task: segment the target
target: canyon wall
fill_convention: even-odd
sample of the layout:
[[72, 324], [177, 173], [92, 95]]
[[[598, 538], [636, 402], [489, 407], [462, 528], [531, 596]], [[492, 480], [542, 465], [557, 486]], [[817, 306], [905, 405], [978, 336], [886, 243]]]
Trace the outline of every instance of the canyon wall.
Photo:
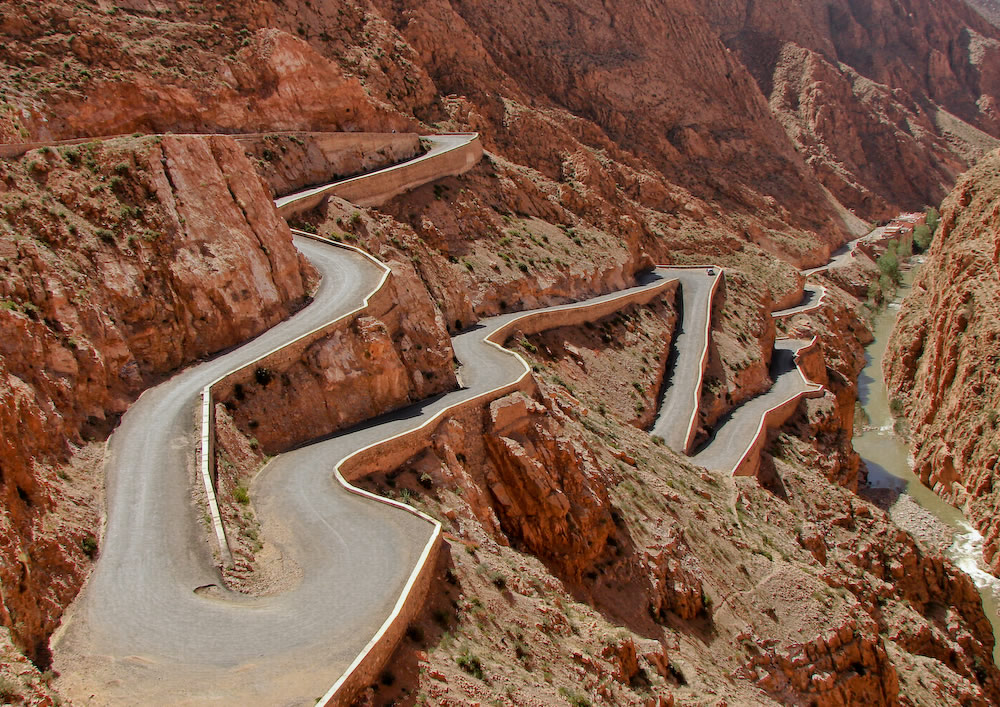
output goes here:
[[4, 542], [0, 573], [5, 589], [2, 613], [15, 638], [32, 657], [45, 664], [46, 638], [87, 574], [87, 556], [97, 556], [103, 481], [99, 443], [141, 390], [186, 363], [255, 336], [305, 303], [315, 275], [293, 247], [288, 227], [275, 216], [267, 191], [239, 146], [231, 138], [124, 138], [104, 143], [32, 151], [20, 160], [0, 163], [0, 245], [4, 273], [0, 283], [0, 386], [3, 390], [0, 463], [5, 512], [0, 527]]
[[904, 414], [912, 433], [916, 475], [945, 499], [963, 508], [985, 537], [984, 557], [994, 572], [1000, 571], [1000, 517], [996, 514], [998, 462], [997, 430], [1000, 425], [1000, 388], [996, 375], [1000, 352], [1000, 151], [995, 151], [964, 175], [942, 206], [942, 216], [926, 264], [922, 266], [904, 303], [886, 354], [885, 372], [893, 407]]
[[[490, 697], [521, 704], [550, 703], [568, 694], [599, 695], [618, 704], [640, 703], [651, 695], [660, 704], [682, 703], [707, 693], [733, 704], [989, 704], [1000, 698], [1000, 675], [991, 663], [992, 635], [971, 579], [892, 524], [886, 514], [841, 484], [827, 484], [831, 469], [813, 463], [816, 450], [808, 427], [800, 438], [786, 434], [770, 448], [775, 482], [766, 487], [751, 479], [722, 479], [694, 468], [634, 426], [635, 409], [604, 405], [622, 370], [641, 387], [656, 384], [642, 360], [656, 355], [660, 339], [645, 341], [645, 332], [669, 326], [674, 313], [656, 305], [629, 309], [589, 327], [565, 327], [509, 343], [531, 363], [537, 390], [530, 394], [516, 393], [440, 422], [427, 449], [394, 470], [358, 480], [380, 494], [399, 495], [442, 521], [451, 550], [440, 573], [437, 596], [389, 665], [401, 686], [371, 686], [380, 700], [410, 690], [436, 701], [464, 704]], [[834, 363], [832, 373], [859, 365], [852, 360]], [[472, 657], [479, 661], [478, 676], [464, 667]], [[829, 317], [842, 317], [839, 302]], [[540, 671], [551, 678], [531, 680]]]
[[1000, 32], [962, 2], [901, 2], [894, 0], [775, 2], [716, 0], [704, 6], [710, 22], [753, 74], [779, 120], [820, 181], [844, 204], [868, 220], [894, 217], [900, 207], [911, 209], [939, 203], [957, 174], [994, 145], [1000, 126]]

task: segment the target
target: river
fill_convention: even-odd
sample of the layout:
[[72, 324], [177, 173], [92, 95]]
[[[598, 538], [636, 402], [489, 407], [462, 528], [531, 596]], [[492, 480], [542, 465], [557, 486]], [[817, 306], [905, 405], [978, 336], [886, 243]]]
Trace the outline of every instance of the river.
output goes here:
[[[888, 340], [900, 308], [899, 304], [909, 290], [912, 273], [907, 272], [896, 299], [878, 314], [874, 322], [874, 341], [866, 349], [866, 365], [859, 378], [859, 399], [867, 417], [860, 432], [855, 432], [854, 447], [864, 459], [869, 471], [869, 486], [894, 499], [892, 515], [905, 517], [901, 524], [929, 544], [945, 547], [945, 554], [959, 567], [971, 576], [982, 598], [984, 610], [993, 627], [994, 637], [1000, 639], [1000, 580], [981, 569], [982, 537], [958, 509], [945, 502], [922, 483], [912, 470], [912, 460], [907, 442], [894, 432], [894, 424], [882, 371], [882, 364]], [[930, 514], [940, 523], [927, 518], [921, 523], [922, 511], [911, 508], [910, 500]], [[994, 645], [994, 661], [1000, 665], [1000, 640]], [[945, 545], [949, 530], [952, 538], [950, 545]]]

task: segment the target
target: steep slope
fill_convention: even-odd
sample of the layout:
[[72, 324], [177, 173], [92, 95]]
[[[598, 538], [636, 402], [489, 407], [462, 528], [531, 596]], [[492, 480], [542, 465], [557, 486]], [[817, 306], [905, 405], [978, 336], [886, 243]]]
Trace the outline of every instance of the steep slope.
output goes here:
[[948, 501], [963, 507], [985, 537], [984, 557], [995, 572], [1000, 570], [1000, 517], [996, 514], [998, 461], [997, 432], [1000, 407], [1000, 388], [996, 375], [1000, 354], [1000, 188], [1000, 151], [995, 151], [964, 176], [943, 205], [941, 223], [929, 256], [903, 306], [886, 355], [886, 381], [912, 428], [916, 474]]
[[993, 146], [1000, 131], [1000, 32], [962, 2], [901, 2], [894, 0], [771, 2], [724, 0], [706, 4], [709, 19], [754, 75], [780, 121], [823, 183], [845, 204], [867, 219], [889, 218], [902, 207], [913, 208], [940, 201], [959, 172]]
[[[426, 315], [458, 331], [491, 314], [575, 299], [628, 286], [651, 261], [690, 265], [711, 261], [728, 268], [712, 335], [715, 347], [704, 401], [714, 419], [766, 388], [775, 329], [768, 312], [799, 293], [798, 267], [819, 263], [860, 224], [827, 196], [824, 187], [865, 218], [933, 200], [995, 130], [995, 31], [947, 2], [914, 4], [919, 28], [903, 61], [889, 60], [906, 33], [871, 36], [867, 27], [897, 27], [898, 2], [863, 11], [864, 3], [620, 3], [612, 10], [602, 3], [363, 0], [197, 2], [34, 0], [0, 7], [0, 140], [13, 142], [148, 131], [479, 130], [491, 154], [471, 172], [401, 196], [376, 212], [334, 199], [299, 224], [407, 265], [409, 294], [434, 304]], [[2, 618], [23, 648], [44, 668], [45, 639], [84, 577], [83, 555], [98, 553], [100, 443], [133, 396], [168, 370], [251, 336], [293, 310], [311, 283], [249, 162], [230, 140], [163, 137], [36, 151], [3, 166], [4, 263], [2, 427], [7, 544], [0, 567], [7, 613]], [[540, 470], [527, 448], [590, 477], [565, 481], [595, 541], [571, 537], [570, 522], [552, 525], [590, 562], [633, 522], [646, 558], [627, 557], [620, 574], [659, 594], [637, 594], [659, 614], [680, 616], [685, 672], [646, 642], [647, 667], [673, 688], [714, 659], [700, 642], [713, 598], [727, 611], [746, 612], [754, 630], [744, 638], [746, 657], [726, 646], [725, 667], [689, 690], [696, 700], [737, 679], [733, 696], [778, 700], [806, 694], [812, 669], [786, 671], [799, 640], [758, 611], [757, 597], [790, 574], [799, 586], [774, 612], [812, 595], [802, 626], [846, 667], [832, 682], [821, 674], [813, 693], [893, 701], [896, 670], [905, 695], [924, 697], [909, 665], [925, 665], [949, 699], [995, 697], [987, 634], [968, 584], [951, 566], [898, 535], [890, 543], [925, 580], [880, 583], [897, 565], [874, 552], [895, 530], [842, 488], [823, 489], [825, 509], [812, 506], [813, 488], [829, 477], [850, 488], [858, 482], [842, 426], [850, 411], [810, 410], [796, 421], [810, 444], [793, 450], [806, 469], [779, 467], [798, 483], [777, 544], [793, 559], [763, 564], [776, 495], [759, 487], [720, 489], [628, 427], [597, 433], [571, 421], [544, 422], [538, 406], [559, 407], [548, 399], [526, 403], [523, 424], [505, 428], [500, 412], [469, 424], [489, 427], [493, 473], [525, 501], [517, 469]], [[439, 509], [463, 538], [485, 537], [502, 521], [511, 532], [490, 534], [511, 564], [537, 564], [546, 540], [520, 515], [462, 506], [486, 497], [449, 456], [462, 492]], [[675, 503], [694, 550], [672, 532], [643, 524]], [[540, 569], [537, 578], [558, 609], [577, 588]], [[478, 593], [493, 591], [463, 554], [461, 582]], [[633, 360], [608, 390], [635, 390], [635, 372], [651, 365]], [[638, 676], [623, 640], [611, 652], [627, 682]], [[562, 655], [556, 662], [567, 691], [584, 656]], [[907, 634], [905, 616], [925, 613], [929, 601], [949, 607]], [[746, 582], [714, 574], [723, 558], [747, 565]], [[879, 637], [886, 591], [892, 596], [891, 642]], [[719, 547], [706, 543], [705, 520], [736, 539]], [[836, 567], [826, 570], [823, 536], [837, 532]], [[273, 184], [303, 185], [323, 176], [269, 174]], [[625, 424], [654, 395], [621, 401]], [[568, 639], [570, 622], [546, 606], [557, 635]], [[846, 618], [860, 604], [869, 616], [854, 635]], [[826, 635], [822, 619], [833, 615], [845, 637]], [[633, 466], [617, 437], [646, 456]], [[30, 269], [55, 259], [56, 277]], [[711, 508], [696, 505], [714, 492], [721, 499]], [[616, 521], [613, 504], [636, 511]], [[576, 410], [570, 389], [554, 394]], [[721, 641], [742, 641], [728, 624]], [[658, 490], [644, 498], [623, 485]], [[871, 572], [852, 585], [854, 566]]]

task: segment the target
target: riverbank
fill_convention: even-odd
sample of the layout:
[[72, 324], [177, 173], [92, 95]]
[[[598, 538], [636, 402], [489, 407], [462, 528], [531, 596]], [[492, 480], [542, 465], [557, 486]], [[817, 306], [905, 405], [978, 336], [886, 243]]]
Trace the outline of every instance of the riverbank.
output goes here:
[[[868, 471], [867, 487], [860, 492], [887, 511], [896, 524], [910, 533], [930, 551], [943, 554], [972, 578], [982, 599], [984, 611], [992, 626], [995, 640], [1000, 634], [1000, 580], [983, 570], [980, 565], [982, 538], [959, 510], [947, 503], [920, 482], [912, 469], [913, 462], [908, 441], [896, 432], [896, 420], [893, 415], [883, 375], [883, 365], [887, 344], [899, 311], [900, 303], [910, 289], [914, 271], [908, 268], [893, 301], [876, 314], [873, 324], [874, 341], [866, 348], [867, 364], [858, 381], [859, 401], [865, 411], [864, 423], [854, 436], [854, 446], [864, 460]], [[1000, 661], [1000, 644], [995, 643], [993, 652], [994, 662]]]

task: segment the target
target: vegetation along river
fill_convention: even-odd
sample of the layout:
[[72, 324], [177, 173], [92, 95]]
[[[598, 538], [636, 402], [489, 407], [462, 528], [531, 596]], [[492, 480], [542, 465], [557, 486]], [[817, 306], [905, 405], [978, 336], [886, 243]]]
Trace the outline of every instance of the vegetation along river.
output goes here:
[[[866, 349], [867, 364], [859, 379], [859, 400], [866, 414], [860, 416], [854, 439], [855, 448], [865, 460], [869, 472], [868, 481], [875, 495], [892, 508], [890, 513], [897, 522], [931, 547], [940, 547], [955, 564], [971, 576], [982, 598], [985, 614], [992, 624], [995, 637], [1000, 637], [1000, 580], [983, 570], [980, 564], [982, 537], [959, 510], [944, 501], [922, 483], [912, 470], [912, 459], [906, 439], [897, 434], [882, 372], [882, 363], [888, 340], [899, 311], [899, 303], [909, 290], [913, 272], [905, 272], [904, 282], [893, 302], [877, 314], [874, 323], [874, 341]], [[994, 645], [994, 660], [1000, 663], [1000, 645]]]

